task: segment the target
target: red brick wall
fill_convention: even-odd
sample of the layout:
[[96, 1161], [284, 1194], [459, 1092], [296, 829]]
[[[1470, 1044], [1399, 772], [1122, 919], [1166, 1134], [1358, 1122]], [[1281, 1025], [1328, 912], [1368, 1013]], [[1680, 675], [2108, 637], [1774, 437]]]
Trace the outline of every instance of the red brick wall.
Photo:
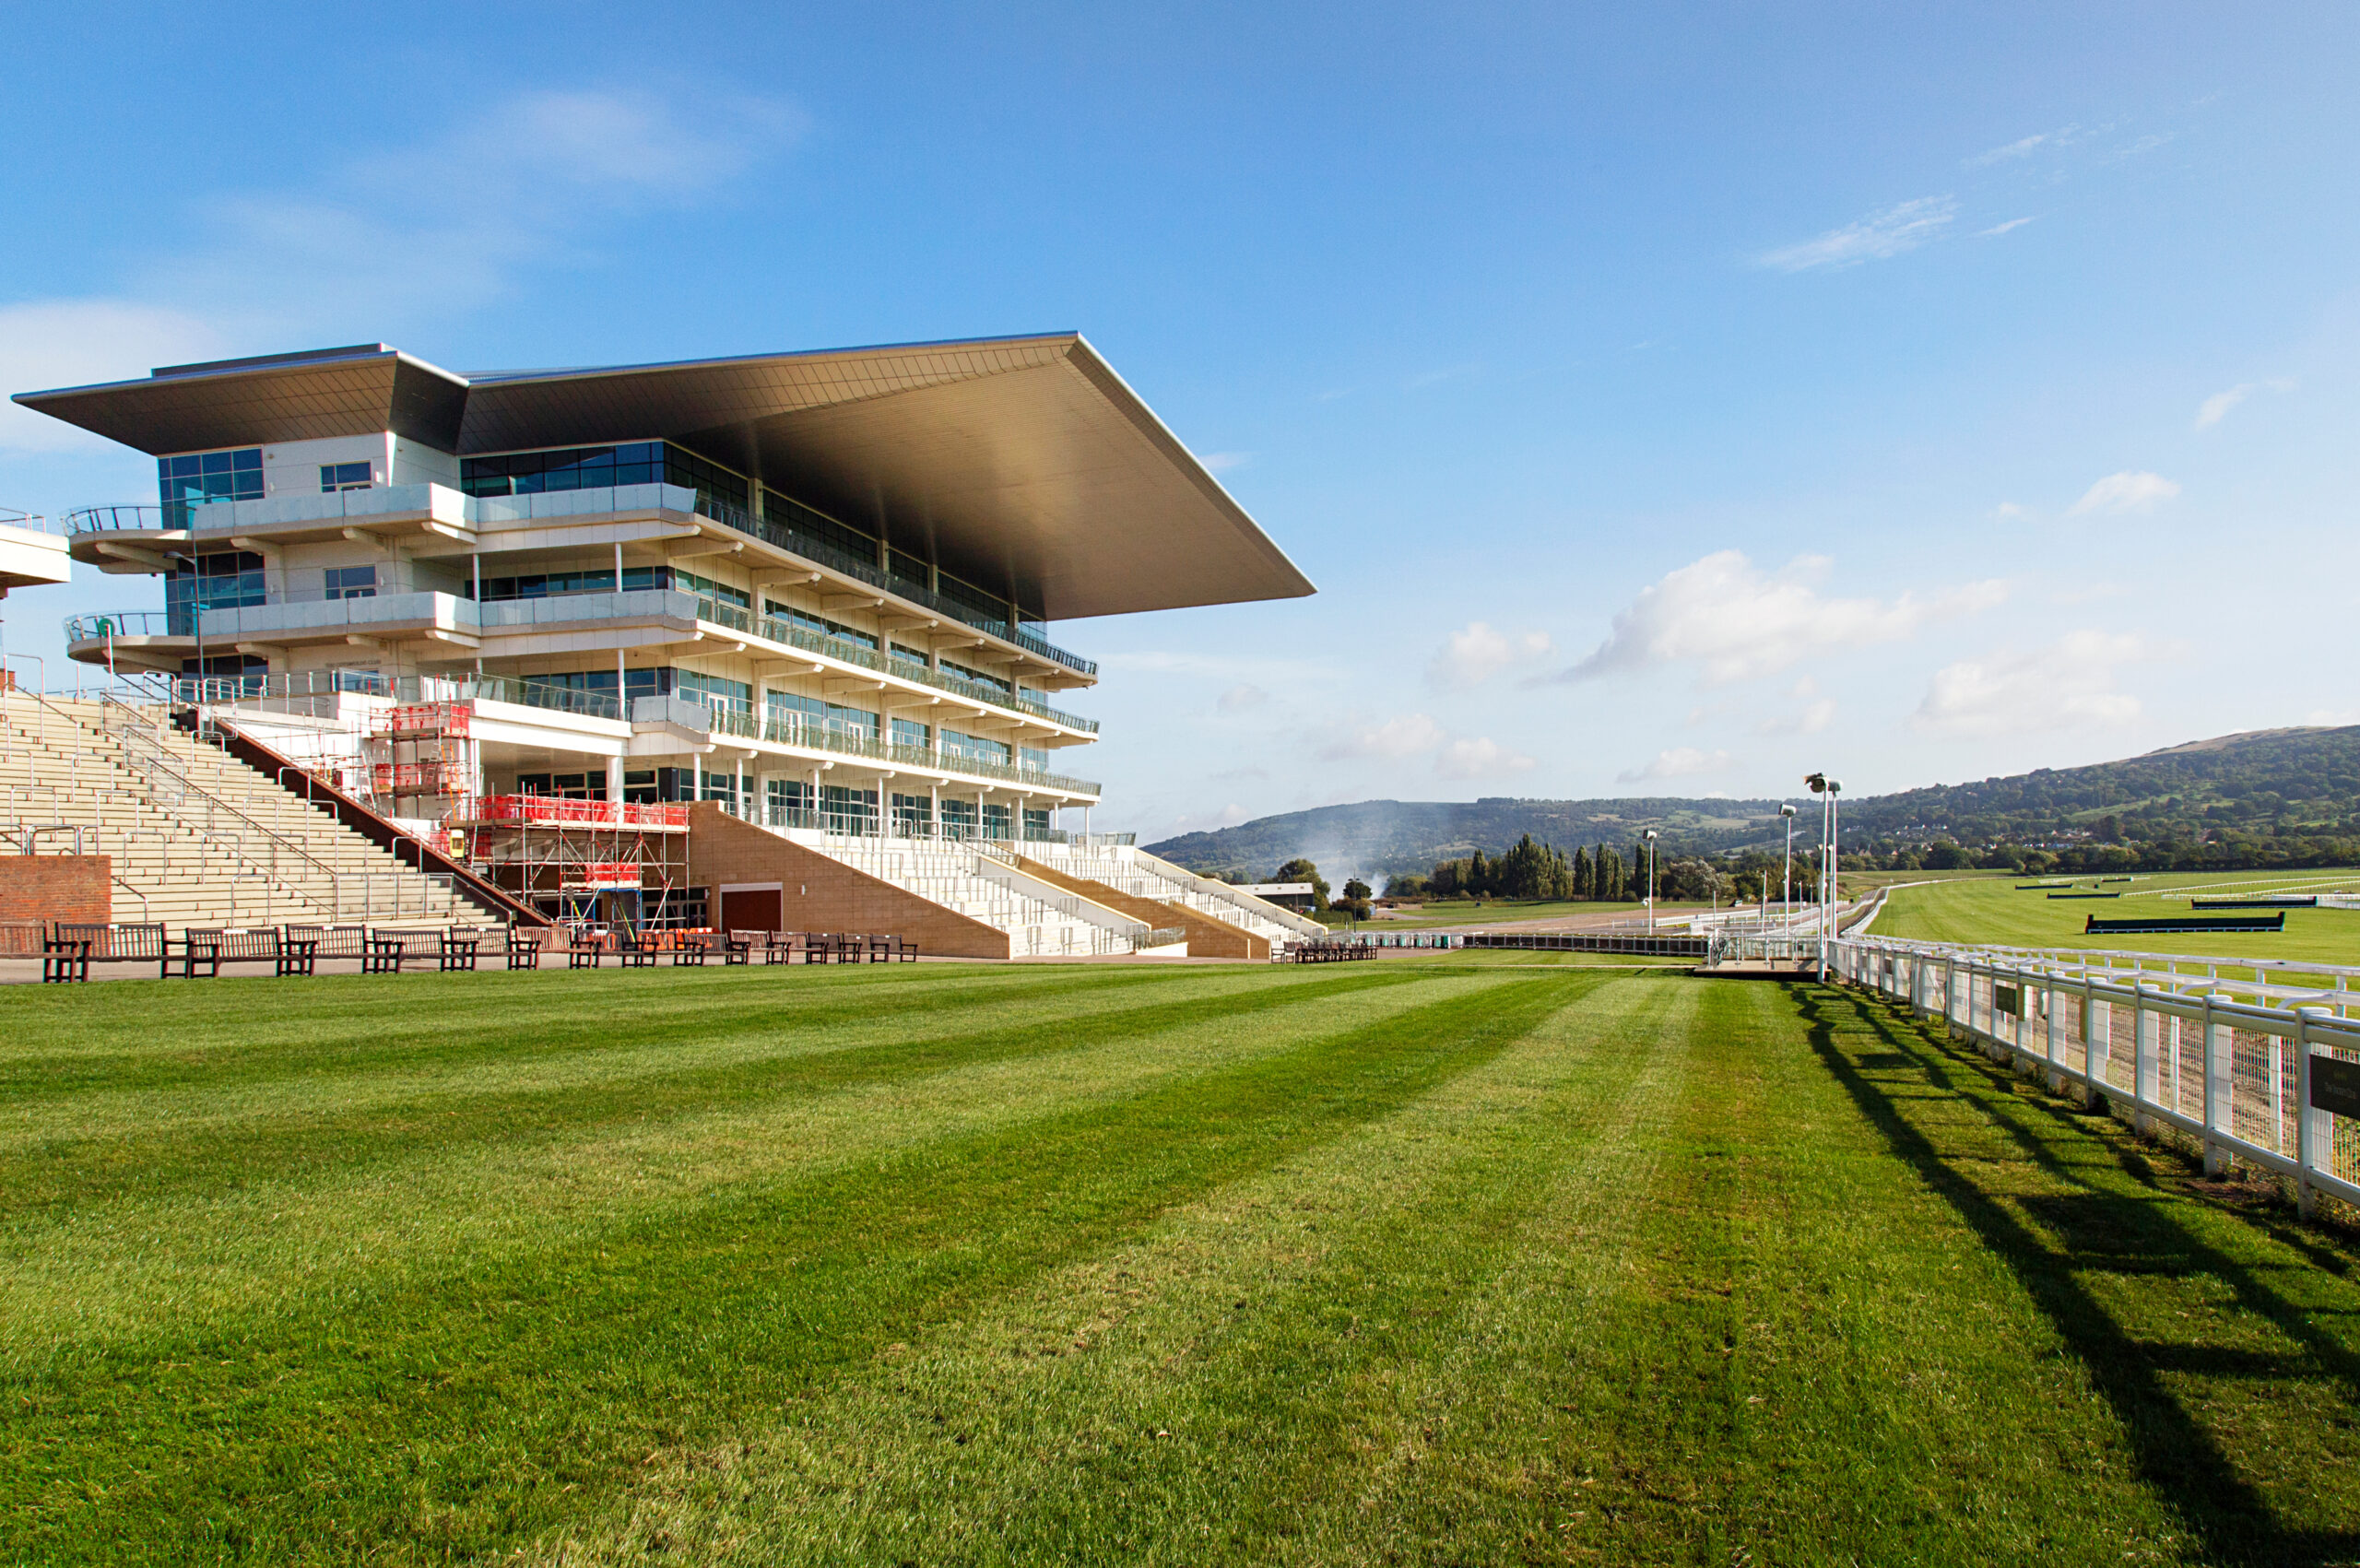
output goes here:
[[787, 931], [901, 935], [914, 941], [925, 955], [1003, 959], [1011, 957], [1009, 935], [962, 915], [723, 812], [716, 802], [699, 802], [690, 807], [690, 858], [691, 881], [714, 890], [728, 883], [778, 881], [784, 888], [777, 900]]
[[112, 859], [109, 855], [0, 855], [0, 921], [36, 920], [104, 924], [112, 920]]

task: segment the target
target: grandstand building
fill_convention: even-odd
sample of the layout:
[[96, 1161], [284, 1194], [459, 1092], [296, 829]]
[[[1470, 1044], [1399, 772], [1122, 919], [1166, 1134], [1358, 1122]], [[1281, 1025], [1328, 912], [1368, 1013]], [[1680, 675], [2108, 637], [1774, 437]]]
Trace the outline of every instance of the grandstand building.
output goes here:
[[[1311, 584], [1083, 339], [1059, 335], [631, 366], [458, 375], [381, 344], [164, 368], [136, 381], [17, 395], [16, 402], [153, 455], [157, 501], [85, 510], [65, 518], [73, 560], [108, 574], [160, 579], [160, 599], [67, 623], [71, 657], [165, 687], [266, 754], [324, 780], [548, 914], [778, 926], [891, 884], [904, 922], [948, 913], [1001, 934], [1006, 952], [1121, 949], [1150, 935], [1153, 911], [1108, 919], [1144, 857], [1083, 831], [1101, 789], [1080, 773], [1099, 725], [1071, 709], [1098, 676], [1095, 663], [1051, 640], [1053, 621], [1310, 594]], [[1292, 916], [1155, 874], [1149, 887], [1282, 933]], [[1100, 901], [1056, 879], [1093, 868], [1110, 878]]]

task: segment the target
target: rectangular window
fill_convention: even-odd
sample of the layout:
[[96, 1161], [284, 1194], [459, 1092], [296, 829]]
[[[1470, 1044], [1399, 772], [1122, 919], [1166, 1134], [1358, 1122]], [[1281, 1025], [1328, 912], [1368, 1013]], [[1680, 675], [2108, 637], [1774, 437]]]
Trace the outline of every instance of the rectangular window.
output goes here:
[[877, 792], [850, 786], [826, 785], [820, 790], [820, 824], [830, 831], [860, 833], [871, 831], [878, 814]]
[[930, 664], [929, 655], [924, 651], [895, 643], [890, 645], [890, 656], [924, 666]]
[[1050, 754], [1046, 749], [1018, 749], [1016, 756], [1016, 766], [1022, 770], [1042, 772], [1050, 772]]
[[923, 796], [913, 796], [895, 793], [891, 797], [892, 817], [897, 831], [906, 834], [925, 834], [931, 827], [931, 803], [929, 797]]
[[955, 838], [972, 838], [976, 836], [978, 822], [976, 803], [971, 801], [945, 798], [939, 804], [941, 831], [946, 836]]
[[742, 477], [672, 443], [656, 441], [462, 458], [461, 489], [470, 496], [497, 496], [568, 491], [664, 483], [697, 490], [702, 509], [715, 505], [742, 514], [749, 511], [750, 487]]
[[324, 572], [326, 599], [331, 600], [374, 597], [377, 592], [375, 565], [361, 566], [326, 569]]
[[167, 631], [173, 636], [194, 635], [195, 611], [258, 606], [266, 603], [263, 557], [248, 551], [222, 551], [200, 555], [193, 571], [187, 558], [175, 558], [172, 575], [166, 579]]
[[740, 713], [751, 712], [753, 689], [750, 683], [684, 670], [675, 673], [674, 689], [680, 696], [705, 702], [711, 706]]
[[918, 722], [895, 718], [891, 723], [891, 744], [923, 749], [928, 749], [930, 742], [930, 730], [928, 725]]
[[810, 827], [816, 825], [815, 791], [812, 785], [805, 782], [773, 778], [766, 783], [767, 825], [774, 827]]
[[158, 459], [159, 493], [167, 528], [190, 527], [193, 510], [210, 504], [263, 499], [265, 488], [260, 447], [166, 457]]
[[764, 604], [765, 614], [770, 618], [782, 620], [805, 631], [851, 642], [871, 652], [879, 649], [879, 639], [876, 636], [778, 601], [765, 599]]
[[942, 671], [1007, 695], [1013, 695], [1015, 689], [1011, 681], [989, 673], [943, 659], [940, 666]]
[[1051, 833], [1049, 810], [1026, 808], [1023, 812], [1023, 838], [1030, 842], [1047, 842]]
[[323, 493], [369, 489], [372, 479], [371, 463], [362, 461], [319, 466], [320, 488]]
[[986, 803], [982, 808], [982, 837], [994, 840], [1007, 840], [1013, 838], [1011, 808], [1008, 806]]
[[674, 585], [681, 591], [698, 594], [743, 608], [750, 608], [750, 598], [747, 591], [730, 586], [682, 569], [674, 569], [671, 573]]
[[1012, 751], [1009, 745], [984, 737], [969, 736], [946, 728], [941, 731], [942, 750], [946, 757], [958, 756], [1006, 766], [1012, 762]]

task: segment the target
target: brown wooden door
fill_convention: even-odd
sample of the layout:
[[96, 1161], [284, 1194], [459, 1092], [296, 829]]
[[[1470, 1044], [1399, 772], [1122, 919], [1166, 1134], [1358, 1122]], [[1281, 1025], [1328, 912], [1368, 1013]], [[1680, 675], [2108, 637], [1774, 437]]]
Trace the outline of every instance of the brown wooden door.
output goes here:
[[769, 931], [782, 929], [783, 903], [781, 890], [776, 889], [726, 890], [722, 895], [720, 928], [726, 930], [742, 929]]

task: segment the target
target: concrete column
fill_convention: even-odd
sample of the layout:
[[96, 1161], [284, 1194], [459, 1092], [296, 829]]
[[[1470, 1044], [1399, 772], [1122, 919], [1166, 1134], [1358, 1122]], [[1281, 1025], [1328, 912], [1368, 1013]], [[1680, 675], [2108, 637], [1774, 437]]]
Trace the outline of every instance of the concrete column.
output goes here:
[[608, 761], [607, 797], [609, 802], [621, 802], [624, 798], [624, 777], [628, 753], [620, 752], [613, 755]]

